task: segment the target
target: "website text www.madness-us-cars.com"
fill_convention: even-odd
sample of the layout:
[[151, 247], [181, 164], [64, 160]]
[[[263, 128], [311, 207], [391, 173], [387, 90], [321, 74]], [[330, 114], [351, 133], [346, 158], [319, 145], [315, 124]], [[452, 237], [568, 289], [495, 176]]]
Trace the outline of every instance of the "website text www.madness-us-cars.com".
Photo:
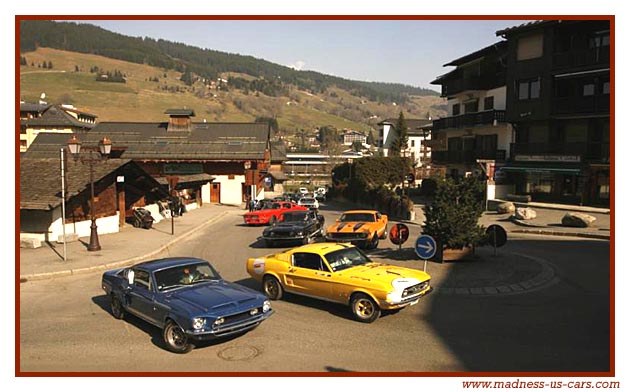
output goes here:
[[544, 389], [542, 388], [555, 389], [565, 388], [570, 389], [620, 389], [620, 381], [591, 381], [593, 380], [585, 381], [581, 380], [571, 381], [564, 380], [558, 381], [524, 381], [519, 379], [512, 381], [462, 381], [462, 385], [463, 389]]

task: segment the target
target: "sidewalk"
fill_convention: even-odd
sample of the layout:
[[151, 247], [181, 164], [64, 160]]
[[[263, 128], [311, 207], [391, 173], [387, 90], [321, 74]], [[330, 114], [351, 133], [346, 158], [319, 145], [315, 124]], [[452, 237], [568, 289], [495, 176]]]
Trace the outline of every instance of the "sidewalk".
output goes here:
[[218, 205], [208, 204], [200, 208], [192, 210], [179, 217], [174, 217], [174, 235], [171, 235], [171, 219], [165, 219], [156, 224], [149, 230], [134, 227], [128, 224], [123, 227], [119, 233], [99, 235], [100, 251], [88, 252], [86, 248], [90, 237], [81, 237], [79, 241], [67, 243], [67, 260], [63, 262], [63, 244], [51, 243], [36, 249], [19, 249], [20, 262], [19, 271], [21, 281], [30, 280], [46, 279], [54, 277], [71, 275], [85, 272], [106, 270], [124, 266], [147, 259], [163, 251], [179, 240], [221, 219], [228, 214], [242, 214], [247, 211], [241, 206]]
[[[498, 214], [494, 211], [485, 211], [479, 222], [483, 226], [487, 226], [495, 224], [502, 226], [507, 232], [567, 236], [573, 236], [587, 238], [601, 239], [610, 240], [610, 214], [609, 209], [541, 203], [514, 203], [517, 208], [522, 205], [534, 209], [538, 217], [526, 221], [513, 219], [510, 214]], [[592, 226], [585, 228], [569, 227], [561, 226], [562, 218], [567, 212], [576, 212], [585, 213], [595, 217], [596, 219]], [[424, 205], [420, 204], [415, 204], [415, 218], [414, 223], [422, 225], [425, 219], [423, 209]]]

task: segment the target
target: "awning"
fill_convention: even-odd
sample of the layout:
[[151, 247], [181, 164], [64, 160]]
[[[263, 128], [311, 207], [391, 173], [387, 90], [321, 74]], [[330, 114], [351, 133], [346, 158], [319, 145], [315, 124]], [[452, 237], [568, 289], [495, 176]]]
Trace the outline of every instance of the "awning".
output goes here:
[[[180, 190], [190, 188], [192, 188], [203, 185], [214, 180], [214, 177], [206, 173], [200, 174], [191, 174], [173, 175], [178, 177], [177, 185], [175, 187], [176, 190]], [[169, 183], [167, 177], [157, 177], [155, 178], [161, 185], [168, 185]]]
[[516, 166], [504, 166], [497, 169], [503, 172], [534, 173], [547, 173], [562, 174], [579, 175], [581, 172], [581, 168], [577, 167], [560, 167], [538, 166], [533, 166], [520, 165]]

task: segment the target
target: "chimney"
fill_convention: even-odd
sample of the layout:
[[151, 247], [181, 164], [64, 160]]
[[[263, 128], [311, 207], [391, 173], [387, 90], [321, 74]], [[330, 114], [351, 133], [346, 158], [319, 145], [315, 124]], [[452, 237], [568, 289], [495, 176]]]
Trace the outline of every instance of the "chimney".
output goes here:
[[192, 129], [192, 122], [191, 117], [194, 117], [196, 115], [192, 109], [182, 108], [184, 109], [168, 109], [164, 112], [170, 116], [167, 132], [190, 132]]

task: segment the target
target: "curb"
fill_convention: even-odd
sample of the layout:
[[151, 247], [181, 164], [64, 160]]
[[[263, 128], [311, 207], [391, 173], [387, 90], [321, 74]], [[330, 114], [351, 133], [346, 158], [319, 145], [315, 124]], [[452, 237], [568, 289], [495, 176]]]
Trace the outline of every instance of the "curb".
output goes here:
[[219, 220], [228, 214], [228, 211], [224, 211], [216, 216], [184, 233], [183, 233], [166, 244], [146, 254], [140, 256], [136, 256], [125, 260], [113, 262], [105, 264], [80, 268], [61, 271], [42, 273], [38, 273], [27, 275], [20, 275], [20, 283], [30, 281], [50, 279], [52, 278], [69, 276], [98, 271], [119, 268], [123, 267], [153, 256], [163, 251], [177, 242], [184, 237], [194, 233]]
[[576, 237], [596, 239], [606, 240], [610, 241], [610, 237], [611, 236], [607, 235], [588, 233], [561, 232], [549, 230], [526, 230], [519, 229], [515, 230], [510, 230], [509, 233], [517, 233], [539, 235], [566, 236], [571, 237]]
[[505, 202], [510, 202], [519, 207], [528, 207], [533, 208], [553, 210], [562, 211], [570, 211], [577, 212], [590, 213], [603, 214], [610, 215], [610, 209], [594, 207], [567, 205], [556, 204], [550, 205], [541, 204], [534, 202], [526, 203], [528, 202], [520, 202], [508, 200], [498, 199], [491, 199], [490, 202], [500, 203]]

